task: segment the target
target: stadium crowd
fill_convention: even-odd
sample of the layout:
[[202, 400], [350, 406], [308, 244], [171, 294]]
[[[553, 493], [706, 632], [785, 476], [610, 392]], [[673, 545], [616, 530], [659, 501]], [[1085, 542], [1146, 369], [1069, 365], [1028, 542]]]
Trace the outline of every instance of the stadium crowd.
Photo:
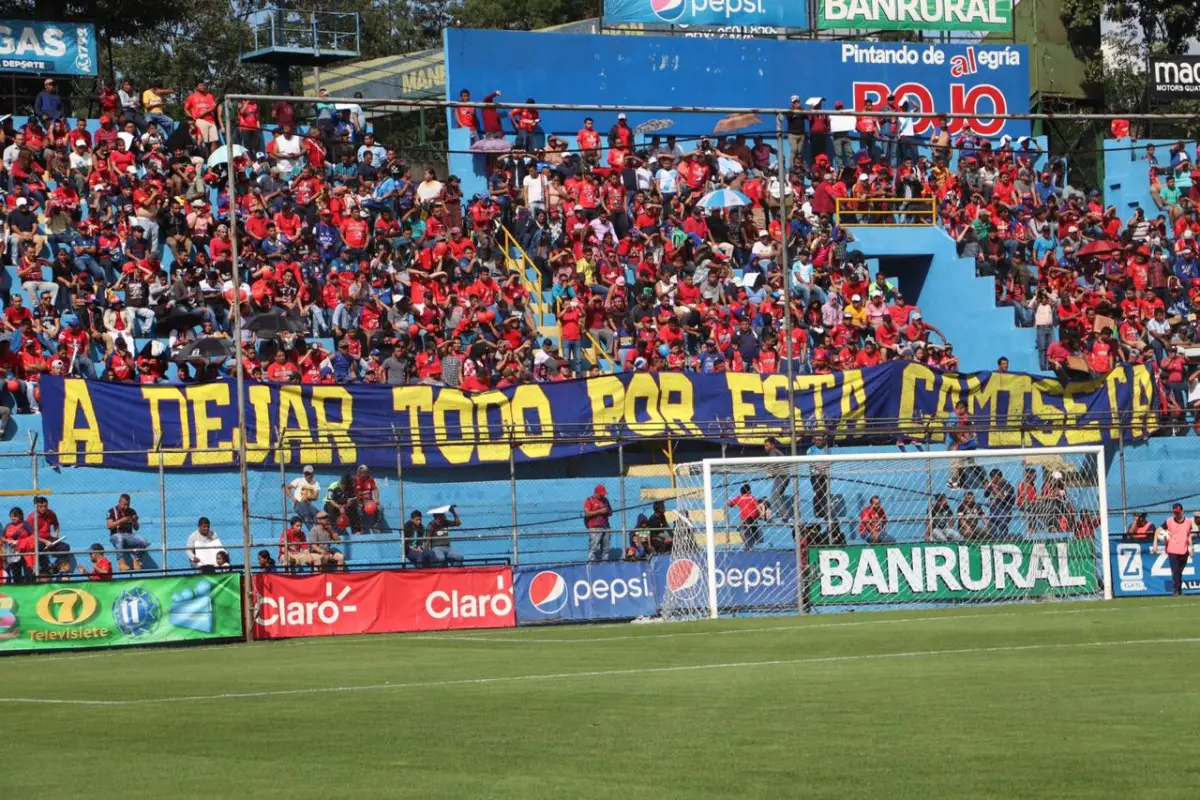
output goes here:
[[[299, 103], [242, 101], [236, 109], [235, 198], [229, 198], [219, 103], [202, 83], [183, 101], [183, 120], [163, 114], [166, 89], [136, 91], [128, 82], [102, 91], [99, 129], [63, 117], [62, 104], [40, 99], [41, 118], [1, 130], [5, 193], [4, 260], [14, 268], [0, 276], [0, 371], [19, 411], [37, 411], [39, 375], [52, 373], [123, 382], [196, 381], [231, 374], [233, 347], [242, 346], [246, 377], [275, 382], [437, 383], [472, 390], [593, 375], [606, 363], [625, 370], [745, 371], [819, 373], [906, 358], [954, 370], [954, 348], [882, 272], [872, 278], [845, 225], [860, 221], [940, 221], [984, 274], [995, 275], [998, 301], [1014, 306], [1017, 324], [1036, 326], [1044, 365], [1061, 373], [1104, 373], [1121, 363], [1152, 359], [1162, 365], [1173, 402], [1185, 403], [1187, 371], [1178, 347], [1198, 334], [1188, 315], [1200, 284], [1200, 259], [1189, 245], [1200, 226], [1189, 198], [1160, 190], [1170, 214], [1123, 223], [1097, 199], [1066, 190], [1062, 162], [1046, 156], [1032, 139], [991, 141], [938, 119], [927, 139], [914, 139], [904, 104], [888, 97], [885, 117], [860, 117], [852, 131], [834, 131], [818, 97], [788, 120], [791, 159], [782, 192], [773, 165], [779, 154], [762, 138], [735, 133], [743, 121], [726, 119], [734, 134], [688, 139], [636, 131], [620, 113], [605, 132], [587, 118], [572, 149], [555, 134], [542, 139], [536, 109], [500, 110], [494, 94], [453, 116], [489, 158], [488, 191], [465, 198], [458, 178], [426, 170], [418, 179], [396, 150], [375, 139], [360, 108], [318, 101], [307, 125]], [[544, 278], [540, 287], [509, 254], [517, 241]], [[241, 343], [231, 341], [234, 301], [246, 322]], [[541, 335], [542, 307], [558, 317], [553, 339]], [[235, 287], [231, 270], [236, 237], [243, 281]], [[792, 342], [783, 342], [783, 316], [791, 313]], [[783, 281], [790, 281], [792, 308], [783, 303]], [[783, 220], [779, 196], [794, 197]], [[780, 263], [784, 235], [791, 264]]]

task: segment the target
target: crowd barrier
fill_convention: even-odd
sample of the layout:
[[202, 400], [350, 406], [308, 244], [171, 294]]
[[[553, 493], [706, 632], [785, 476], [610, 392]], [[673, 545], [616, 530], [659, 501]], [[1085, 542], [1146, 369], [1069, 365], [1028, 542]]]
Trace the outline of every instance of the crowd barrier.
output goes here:
[[[0, 655], [65, 649], [243, 641], [245, 603], [250, 602], [253, 639], [262, 640], [382, 633], [414, 633], [656, 618], [662, 613], [665, 593], [703, 605], [703, 561], [659, 555], [648, 560], [519, 567], [499, 566], [306, 574], [258, 573], [248, 599], [238, 573], [0, 586]], [[1009, 596], [992, 585], [965, 588], [932, 582], [884, 590], [892, 581], [882, 578], [862, 584], [862, 574], [883, 576], [889, 550], [937, 549], [939, 559], [1008, 559], [1012, 572], [1031, 579], [1021, 596], [1095, 594], [1095, 572], [1082, 564], [1092, 551], [1068, 542], [1029, 542], [973, 546], [913, 543], [900, 545], [807, 548], [799, 565], [795, 551], [718, 552], [716, 566], [717, 603], [725, 614], [777, 613], [832, 606], [857, 607], [915, 601], [935, 604], [972, 599], [999, 600]], [[1169, 568], [1164, 553], [1151, 553], [1151, 544], [1112, 538], [1109, 548], [1116, 597], [1166, 596], [1171, 593]], [[1200, 595], [1200, 577], [1193, 559], [1185, 570], [1184, 594]], [[878, 566], [863, 570], [863, 562], [873, 559]], [[797, 585], [802, 569], [806, 585]]]

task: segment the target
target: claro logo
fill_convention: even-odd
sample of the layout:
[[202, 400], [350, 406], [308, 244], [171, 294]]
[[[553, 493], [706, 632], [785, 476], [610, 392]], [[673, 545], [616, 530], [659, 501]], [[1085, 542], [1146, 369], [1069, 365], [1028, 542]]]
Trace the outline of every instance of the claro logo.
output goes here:
[[513, 600], [511, 587], [506, 588], [503, 574], [496, 578], [497, 589], [496, 593], [471, 594], [460, 592], [456, 589], [449, 592], [441, 590], [430, 592], [425, 601], [425, 611], [434, 619], [477, 619], [489, 617], [506, 617], [513, 613]]
[[352, 586], [345, 585], [335, 594], [335, 584], [331, 581], [326, 581], [324, 591], [326, 599], [318, 601], [307, 601], [289, 600], [286, 595], [264, 596], [260, 599], [256, 619], [259, 624], [266, 626], [310, 626], [316, 624], [332, 625], [337, 623], [344, 614], [357, 613], [357, 606], [345, 602], [352, 593]]

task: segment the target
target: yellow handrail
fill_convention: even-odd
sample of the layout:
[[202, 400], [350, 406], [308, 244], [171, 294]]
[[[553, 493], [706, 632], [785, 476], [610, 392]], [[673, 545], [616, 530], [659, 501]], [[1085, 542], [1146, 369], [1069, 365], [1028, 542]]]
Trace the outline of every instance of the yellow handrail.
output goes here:
[[[500, 226], [505, 250], [505, 262], [510, 271], [517, 272], [530, 296], [530, 302], [537, 317], [538, 325], [543, 324], [547, 313], [546, 303], [543, 297], [543, 287], [542, 274], [536, 263], [529, 256], [505, 226]], [[529, 276], [529, 269], [533, 270], [538, 276], [536, 284]], [[512, 256], [514, 248], [520, 256], [520, 262]]]
[[[886, 227], [931, 227], [937, 224], [936, 199], [931, 197], [904, 198], [900, 197], [873, 197], [865, 199], [850, 197], [838, 197], [835, 202], [835, 218], [838, 225], [848, 225]], [[898, 219], [908, 219], [899, 223]], [[843, 220], [843, 215], [849, 218]]]

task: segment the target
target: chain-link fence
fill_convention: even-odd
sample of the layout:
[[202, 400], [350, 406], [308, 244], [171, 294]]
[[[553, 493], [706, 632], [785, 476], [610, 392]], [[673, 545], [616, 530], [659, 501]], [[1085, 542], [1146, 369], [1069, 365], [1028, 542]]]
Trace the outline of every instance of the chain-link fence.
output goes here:
[[[676, 505], [675, 465], [704, 458], [761, 456], [763, 434], [730, 426], [716, 434], [621, 440], [602, 451], [553, 460], [534, 460], [542, 443], [572, 438], [565, 430], [506, 442], [435, 442], [438, 447], [497, 448], [488, 464], [451, 468], [408, 467], [413, 444], [394, 440], [356, 446], [355, 453], [299, 444], [294, 432], [274, 437], [270, 447], [248, 449], [244, 482], [233, 451], [211, 451], [212, 470], [178, 469], [179, 452], [144, 451], [145, 470], [59, 465], [55, 452], [0, 453], [0, 493], [9, 499], [11, 511], [5, 515], [8, 563], [24, 560], [34, 576], [78, 574], [92, 570], [93, 548], [100, 547], [117, 570], [179, 571], [209, 564], [223, 550], [233, 567], [285, 562], [302, 535], [307, 543], [322, 520], [349, 567], [362, 568], [424, 564], [425, 556], [405, 548], [405, 538], [424, 541], [439, 509], [444, 509], [452, 555], [469, 563], [545, 564], [625, 557], [635, 531], [645, 531], [656, 513], [674, 512]], [[1175, 501], [1187, 506], [1198, 496], [1186, 471], [1177, 469], [1172, 437], [1147, 437], [1142, 427], [1107, 447], [1109, 528], [1115, 536], [1130, 529], [1140, 511], [1156, 524], [1168, 516]], [[911, 426], [883, 427], [853, 434], [802, 432], [797, 450], [802, 454], [943, 450], [957, 429], [929, 426], [915, 435]], [[977, 428], [980, 441], [1003, 438], [1007, 446], [1032, 447], [1049, 434], [1043, 423], [1036, 426]], [[725, 510], [739, 487], [714, 484], [714, 508]], [[599, 496], [608, 501], [603, 523], [588, 523], [585, 514]], [[39, 531], [33, 550], [17, 550], [20, 526]], [[395, 468], [365, 467], [362, 462], [385, 463], [380, 450], [394, 455]], [[1075, 429], [1080, 440], [1092, 434]], [[785, 440], [779, 452], [791, 452]]]

